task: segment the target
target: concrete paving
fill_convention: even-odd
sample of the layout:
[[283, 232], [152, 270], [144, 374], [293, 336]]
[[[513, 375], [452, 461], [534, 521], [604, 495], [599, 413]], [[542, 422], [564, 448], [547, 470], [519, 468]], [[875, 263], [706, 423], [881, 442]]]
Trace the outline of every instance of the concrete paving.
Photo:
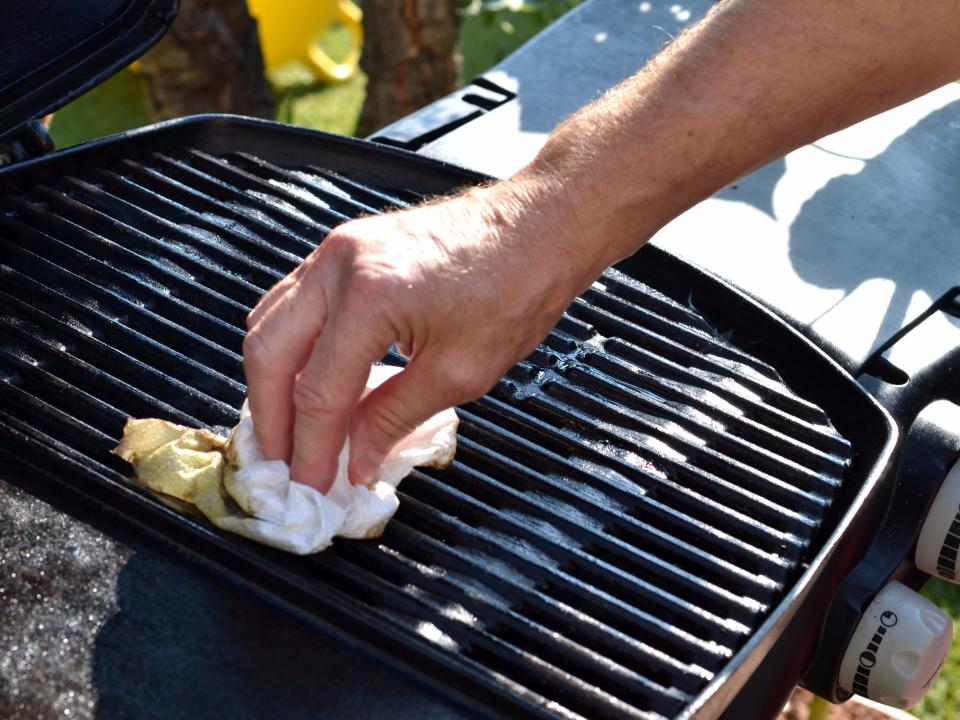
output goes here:
[[[953, 83], [910, 103], [800, 149], [740, 180], [678, 218], [657, 235], [653, 242], [723, 277], [786, 317], [810, 336], [833, 347], [835, 356], [852, 370], [960, 280], [960, 85]], [[685, 26], [703, 14], [712, 4], [706, 0], [654, 1], [593, 0], [575, 9], [483, 77], [517, 94], [516, 98], [425, 146], [420, 152], [499, 177], [507, 176], [531, 159], [559, 121], [637, 70]], [[947, 344], [960, 344], [960, 321], [943, 315], [940, 329]]]

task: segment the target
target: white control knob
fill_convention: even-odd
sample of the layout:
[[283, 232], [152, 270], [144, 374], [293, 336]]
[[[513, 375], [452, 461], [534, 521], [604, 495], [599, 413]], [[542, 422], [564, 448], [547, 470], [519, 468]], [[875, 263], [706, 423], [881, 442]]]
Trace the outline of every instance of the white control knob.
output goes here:
[[900, 709], [908, 708], [919, 702], [938, 676], [949, 649], [952, 637], [952, 624], [949, 618], [929, 601], [899, 582], [890, 582], [872, 601], [863, 615], [844, 654], [839, 673], [839, 684], [842, 689]]
[[960, 546], [960, 462], [956, 462], [948, 474], [933, 502], [922, 527], [917, 546], [915, 558], [916, 565], [923, 571], [954, 583], [960, 583], [960, 574], [957, 563]]

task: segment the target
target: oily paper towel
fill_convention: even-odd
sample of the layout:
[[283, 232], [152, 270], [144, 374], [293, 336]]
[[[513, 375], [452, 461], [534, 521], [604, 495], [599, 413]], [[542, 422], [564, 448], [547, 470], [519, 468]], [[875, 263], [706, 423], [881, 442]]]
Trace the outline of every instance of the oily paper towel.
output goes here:
[[[372, 486], [353, 485], [348, 478], [349, 440], [342, 447], [336, 479], [326, 495], [307, 485], [291, 481], [288, 463], [281, 460], [265, 460], [256, 442], [252, 418], [245, 402], [237, 425], [226, 439], [206, 430], [192, 429], [157, 419], [128, 419], [122, 440], [114, 452], [132, 464], [139, 482], [152, 490], [192, 504], [217, 527], [296, 554], [311, 554], [329, 547], [334, 537], [367, 538], [379, 536], [399, 505], [395, 487], [416, 466], [445, 467], [452, 462], [456, 447], [457, 415], [451, 408], [436, 414], [400, 442], [386, 457]], [[367, 384], [368, 392], [402, 369], [388, 366], [373, 366]]]

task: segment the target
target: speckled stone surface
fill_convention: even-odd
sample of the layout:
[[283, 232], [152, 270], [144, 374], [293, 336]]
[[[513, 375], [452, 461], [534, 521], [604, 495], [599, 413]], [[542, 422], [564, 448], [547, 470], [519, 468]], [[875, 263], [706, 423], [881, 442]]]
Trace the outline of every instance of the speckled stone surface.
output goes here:
[[208, 567], [159, 538], [142, 533], [125, 520], [49, 488], [36, 487], [20, 478], [17, 486], [0, 478], [0, 717], [4, 720], [105, 720], [230, 719], [401, 718], [456, 720], [475, 716], [441, 697], [423, 684], [384, 661], [353, 648]]
[[117, 613], [116, 580], [130, 553], [126, 548], [70, 516], [54, 511], [48, 504], [0, 480], [0, 557], [4, 558], [0, 572], [0, 717], [12, 720], [38, 720], [63, 717], [76, 718], [92, 717], [97, 698], [90, 660], [98, 631]]

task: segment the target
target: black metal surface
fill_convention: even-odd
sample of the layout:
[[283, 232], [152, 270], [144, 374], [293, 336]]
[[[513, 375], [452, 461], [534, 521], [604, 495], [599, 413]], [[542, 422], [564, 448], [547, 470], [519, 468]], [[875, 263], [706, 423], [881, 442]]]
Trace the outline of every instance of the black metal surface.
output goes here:
[[[960, 286], [955, 286], [945, 293], [914, 321], [906, 326], [883, 345], [865, 362], [860, 374], [861, 381], [905, 429], [909, 428], [922, 410], [934, 400], [949, 400], [955, 403], [960, 402], [960, 346], [944, 332], [960, 315]], [[891, 355], [897, 359], [897, 365], [889, 361]]]
[[141, 55], [160, 38], [172, 22], [177, 12], [178, 0], [6, 0], [3, 4], [3, 21], [0, 25], [0, 52], [4, 61], [0, 64], [0, 138], [13, 131], [22, 124], [51, 112], [93, 87]]
[[415, 151], [432, 141], [479, 117], [514, 98], [515, 94], [483, 78], [478, 78], [466, 86], [408, 116], [377, 131], [370, 139], [376, 142]]
[[[335, 224], [358, 213], [375, 211], [477, 179], [454, 169], [369, 145], [250, 121], [215, 119], [176, 124], [63, 154], [1, 174], [0, 227], [0, 432], [5, 460], [26, 486], [36, 465], [200, 552], [243, 577], [442, 683], [443, 688], [495, 712], [553, 717], [677, 717], [728, 700], [737, 683], [719, 684], [754, 667], [776, 625], [786, 623], [839, 536], [831, 529], [865, 498], [890, 452], [890, 427], [882, 413], [839, 369], [777, 320], [711, 279], [655, 251], [645, 251], [609, 273], [575, 302], [549, 339], [484, 399], [463, 408], [458, 462], [442, 474], [416, 472], [402, 485], [402, 508], [380, 542], [343, 542], [315, 558], [289, 557], [219, 533], [164, 508], [122, 482], [127, 468], [109, 453], [128, 414], [217, 427], [231, 426], [244, 393], [239, 353], [245, 311]], [[691, 306], [703, 299], [734, 338], [727, 341]], [[664, 296], [636, 280], [650, 274]], [[808, 399], [785, 388], [780, 373]]]
[[40, 120], [32, 120], [21, 125], [15, 132], [7, 134], [0, 142], [0, 167], [3, 167], [41, 156], [53, 150], [53, 141], [45, 125]]
[[815, 655], [822, 626], [840, 583], [868, 550], [877, 535], [877, 518], [882, 516], [888, 504], [890, 486], [897, 480], [893, 472], [899, 435], [891, 416], [876, 412], [878, 403], [861, 392], [851, 392], [849, 375], [831, 362], [824, 364], [825, 354], [807, 342], [789, 342], [783, 334], [783, 320], [767, 312], [757, 312], [756, 305], [703, 271], [667, 253], [658, 253], [656, 263], [647, 262], [641, 252], [620, 264], [627, 273], [676, 299], [686, 298], [694, 306], [707, 309], [721, 332], [736, 332], [739, 345], [746, 346], [775, 366], [793, 390], [829, 409], [830, 418], [854, 448], [852, 464], [839, 498], [824, 525], [824, 533], [829, 535], [800, 578], [762, 626], [683, 718], [776, 718]]
[[945, 477], [960, 456], [960, 431], [955, 424], [943, 425], [943, 418], [955, 422], [960, 416], [955, 405], [946, 415], [932, 403], [917, 417], [904, 441], [897, 481], [889, 487], [890, 496], [886, 508], [879, 504], [870, 518], [875, 526], [884, 528], [876, 537], [867, 554], [839, 587], [821, 632], [817, 660], [805, 675], [804, 685], [819, 695], [835, 702], [844, 702], [852, 695], [838, 686], [839, 667], [845, 650], [865, 608], [888, 582], [896, 580], [918, 591], [930, 577], [916, 567], [914, 557], [916, 543], [929, 508]]

